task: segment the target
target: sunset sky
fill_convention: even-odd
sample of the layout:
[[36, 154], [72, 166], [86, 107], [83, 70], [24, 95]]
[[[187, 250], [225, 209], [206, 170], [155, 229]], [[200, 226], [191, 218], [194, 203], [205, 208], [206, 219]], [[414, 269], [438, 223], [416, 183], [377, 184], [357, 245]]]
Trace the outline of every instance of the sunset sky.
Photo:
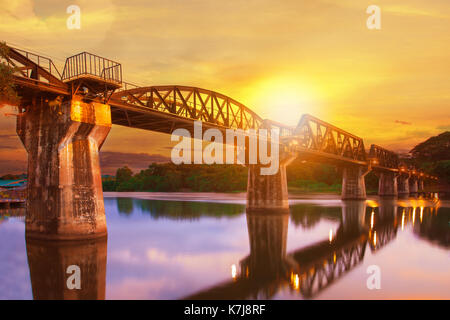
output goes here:
[[[125, 81], [143, 85], [177, 84], [201, 87], [225, 94], [243, 103], [263, 117], [295, 126], [303, 113], [309, 113], [363, 138], [366, 146], [375, 143], [397, 151], [406, 151], [429, 137], [450, 129], [450, 0], [372, 0], [368, 1], [330, 0], [303, 1], [299, 0], [150, 0], [50, 1], [0, 0], [0, 39], [13, 46], [33, 51], [49, 57], [62, 69], [66, 57], [84, 51], [107, 57], [122, 63]], [[171, 136], [114, 126], [101, 151], [122, 153], [125, 159], [128, 153], [145, 153], [139, 157], [163, 157], [170, 154]], [[15, 133], [15, 118], [2, 116], [8, 109], [0, 111], [0, 172], [22, 170], [26, 153]], [[81, 30], [68, 30], [66, 8], [73, 3], [81, 8]], [[381, 9], [381, 30], [369, 30], [366, 26], [368, 5], [378, 5]]]

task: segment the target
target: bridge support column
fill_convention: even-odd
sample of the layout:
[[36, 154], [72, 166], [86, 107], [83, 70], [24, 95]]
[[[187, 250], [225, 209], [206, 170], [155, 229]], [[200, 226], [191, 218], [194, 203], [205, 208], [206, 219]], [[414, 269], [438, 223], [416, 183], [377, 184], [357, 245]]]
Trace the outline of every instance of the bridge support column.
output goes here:
[[286, 164], [280, 164], [278, 173], [271, 175], [261, 175], [260, 173], [261, 165], [249, 165], [247, 191], [247, 212], [261, 211], [274, 210], [279, 211], [289, 211], [286, 169]]
[[418, 192], [425, 192], [424, 184], [424, 180], [422, 179], [418, 179]]
[[413, 195], [417, 195], [418, 191], [418, 182], [417, 178], [413, 177], [412, 176], [409, 180], [409, 186], [410, 194]]
[[396, 173], [386, 172], [381, 172], [379, 175], [379, 184], [378, 195], [381, 197], [396, 197], [398, 196], [397, 175]]
[[410, 192], [409, 185], [409, 176], [407, 175], [401, 175], [397, 177], [398, 191], [398, 196], [401, 197], [408, 197]]
[[44, 104], [30, 106], [25, 114], [19, 117], [17, 123], [17, 132], [28, 153], [28, 177], [26, 231], [26, 237], [65, 240], [82, 239], [106, 236], [107, 232], [103, 200], [102, 186], [98, 152], [111, 128], [111, 115], [109, 106], [97, 103], [84, 103], [80, 101], [73, 100], [62, 103], [58, 112]]
[[343, 172], [342, 193], [341, 198], [344, 200], [362, 200], [366, 199], [366, 192], [364, 176], [370, 171], [366, 168], [359, 166], [353, 166], [351, 167], [344, 167]]

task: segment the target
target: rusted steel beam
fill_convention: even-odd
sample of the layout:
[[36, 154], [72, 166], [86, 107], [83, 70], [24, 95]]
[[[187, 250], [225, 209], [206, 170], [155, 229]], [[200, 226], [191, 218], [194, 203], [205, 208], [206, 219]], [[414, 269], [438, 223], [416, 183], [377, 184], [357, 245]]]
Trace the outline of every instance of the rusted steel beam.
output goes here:
[[339, 158], [357, 162], [366, 163], [367, 159], [363, 141], [363, 139], [312, 116], [308, 115], [303, 115], [290, 140], [296, 145], [295, 149], [301, 149], [321, 153], [325, 155], [331, 155]]
[[[263, 120], [255, 113], [240, 103], [222, 94], [208, 90], [195, 87], [179, 86], [154, 86], [149, 87], [134, 88], [126, 90], [119, 90], [112, 96], [112, 100], [121, 100], [122, 103], [135, 105], [138, 103], [148, 105], [149, 99], [149, 95], [155, 95], [157, 99], [152, 99], [152, 103], [153, 109], [160, 109], [161, 104], [165, 107], [163, 111], [180, 115], [183, 114], [191, 118], [214, 124], [227, 126], [232, 128], [253, 129], [258, 129]], [[131, 100], [138, 99], [141, 103]], [[230, 110], [232, 115], [232, 119], [230, 119]]]
[[393, 169], [398, 169], [400, 165], [400, 163], [399, 158], [397, 154], [391, 151], [374, 144], [372, 144], [369, 153], [369, 159], [370, 157], [374, 167], [379, 167]]
[[[18, 86], [26, 87], [34, 91], [47, 92], [69, 96], [70, 94], [69, 86], [62, 81], [62, 80], [52, 73], [52, 69], [59, 75], [57, 68], [54, 65], [51, 59], [21, 50], [9, 47], [8, 57], [5, 58], [8, 64], [16, 68], [18, 72], [14, 76], [14, 83]], [[43, 67], [41, 62], [45, 63], [49, 67]], [[32, 58], [37, 59], [38, 62], [33, 61]]]

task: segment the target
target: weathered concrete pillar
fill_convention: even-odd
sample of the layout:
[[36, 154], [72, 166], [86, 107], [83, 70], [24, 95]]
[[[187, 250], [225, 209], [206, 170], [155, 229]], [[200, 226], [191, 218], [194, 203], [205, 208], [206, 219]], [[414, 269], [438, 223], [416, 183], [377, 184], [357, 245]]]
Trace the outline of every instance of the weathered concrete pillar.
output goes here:
[[423, 192], [425, 191], [424, 184], [424, 180], [422, 179], [418, 179], [418, 192]]
[[261, 175], [260, 173], [261, 165], [249, 165], [247, 191], [247, 211], [251, 212], [254, 211], [261, 211], [274, 210], [278, 211], [283, 210], [289, 211], [286, 169], [286, 164], [280, 164], [278, 173], [271, 175]]
[[409, 180], [409, 186], [410, 194], [415, 195], [417, 195], [418, 191], [418, 181], [416, 177], [411, 177]]
[[101, 177], [98, 152], [111, 128], [111, 115], [109, 106], [97, 103], [84, 103], [80, 101], [74, 100], [62, 103], [60, 113], [44, 104], [30, 106], [23, 116], [18, 117], [17, 126], [17, 132], [23, 143], [28, 153], [28, 175], [26, 233], [27, 237], [64, 240], [81, 239], [106, 236], [107, 232], [103, 200]]
[[396, 173], [386, 172], [381, 172], [379, 175], [379, 184], [378, 195], [381, 197], [396, 197], [398, 196], [397, 175]]
[[409, 175], [403, 174], [402, 174], [397, 177], [398, 191], [398, 196], [401, 197], [405, 197], [409, 196], [410, 191], [409, 186]]
[[352, 166], [350, 167], [344, 167], [343, 172], [342, 193], [341, 198], [344, 200], [362, 200], [366, 199], [366, 192], [364, 176], [370, 171], [366, 168], [359, 166]]
[[[33, 296], [34, 300], [101, 300], [105, 299], [106, 273], [107, 251], [107, 241], [104, 237], [103, 239], [94, 239], [82, 241], [44, 241], [40, 240], [26, 239], [26, 244], [28, 260]], [[76, 271], [79, 276], [79, 290], [77, 287], [70, 289], [67, 284], [75, 286], [77, 285]], [[75, 270], [77, 266], [79, 269]]]

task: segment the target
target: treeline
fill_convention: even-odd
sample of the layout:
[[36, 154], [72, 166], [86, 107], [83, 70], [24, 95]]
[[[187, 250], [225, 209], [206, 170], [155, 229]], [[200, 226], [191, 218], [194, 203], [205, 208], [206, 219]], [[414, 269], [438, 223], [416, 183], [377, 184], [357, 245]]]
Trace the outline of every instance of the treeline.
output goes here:
[[209, 192], [225, 192], [242, 191], [246, 190], [247, 178], [247, 168], [237, 165], [177, 165], [170, 163], [157, 164], [153, 163], [145, 170], [141, 170], [138, 174], [133, 174], [132, 170], [126, 166], [117, 170], [115, 178], [103, 178], [103, 191], [139, 191], [162, 192], [188, 191]]
[[[145, 170], [135, 173], [126, 166], [118, 169], [115, 177], [103, 177], [103, 191], [134, 191], [167, 192], [187, 191], [202, 192], [246, 192], [248, 172], [246, 167], [238, 165], [177, 165], [170, 163], [157, 164], [153, 163]], [[288, 186], [295, 191], [308, 192], [341, 192], [341, 173], [333, 166], [315, 163], [296, 161], [287, 167]]]
[[450, 131], [446, 131], [419, 144], [411, 150], [413, 164], [420, 168], [426, 172], [438, 176], [440, 179], [441, 183], [450, 185]]
[[25, 174], [18, 174], [20, 175], [12, 174], [5, 174], [7, 175], [0, 176], [0, 180], [18, 180], [27, 179], [27, 175]]

